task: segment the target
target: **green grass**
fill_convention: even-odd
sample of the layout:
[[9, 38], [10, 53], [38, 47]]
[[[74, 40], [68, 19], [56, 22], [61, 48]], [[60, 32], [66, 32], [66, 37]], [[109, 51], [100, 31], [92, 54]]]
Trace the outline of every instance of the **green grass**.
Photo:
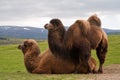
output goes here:
[[[96, 80], [96, 75], [92, 75], [92, 78], [90, 75], [76, 74], [70, 74], [54, 75], [56, 74], [52, 75], [48, 74], [49, 75], [45, 74], [47, 75], [43, 74], [45, 75], [37, 74], [31, 74], [27, 72], [25, 68], [23, 59], [23, 55], [21, 51], [17, 49], [18, 44], [13, 44], [9, 45], [1, 45], [0, 48], [0, 80], [78, 80], [82, 78], [82, 80]], [[108, 36], [109, 40], [109, 47], [106, 59], [106, 61], [104, 65], [105, 66], [113, 64], [120, 64], [120, 35], [110, 35]], [[39, 42], [39, 44], [41, 51], [42, 52], [48, 48], [47, 41], [45, 42]], [[95, 52], [96, 51], [92, 51], [92, 55], [97, 59]]]
[[97, 80], [97, 75], [87, 74], [89, 75], [81, 74], [33, 74], [20, 72], [18, 73], [0, 73], [0, 80]]
[[109, 65], [110, 64], [120, 64], [120, 35], [110, 35], [109, 37], [108, 35], [109, 44], [108, 51], [105, 64]]
[[6, 38], [5, 40], [1, 40], [0, 38], [0, 45], [4, 45], [13, 44], [17, 44], [22, 42], [23, 40], [23, 39], [11, 38]]

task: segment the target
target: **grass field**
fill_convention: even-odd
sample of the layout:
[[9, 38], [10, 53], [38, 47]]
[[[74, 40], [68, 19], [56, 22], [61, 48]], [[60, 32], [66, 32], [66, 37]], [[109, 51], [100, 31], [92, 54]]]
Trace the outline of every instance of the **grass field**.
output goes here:
[[[91, 74], [86, 75], [84, 74], [65, 74], [59, 75], [61, 74], [56, 75], [44, 74], [40, 75], [42, 74], [31, 74], [26, 71], [23, 61], [23, 55], [20, 50], [17, 49], [18, 44], [12, 44], [10, 45], [1, 45], [0, 48], [0, 80], [80, 80], [78, 79], [83, 80], [96, 80], [96, 75], [92, 75], [92, 76], [91, 78]], [[105, 66], [107, 66], [111, 64], [120, 64], [120, 35], [110, 35], [108, 36], [109, 40], [109, 47], [107, 55], [106, 61], [104, 65]], [[48, 48], [47, 42], [39, 42], [40, 48], [42, 52]], [[97, 60], [96, 56], [95, 51], [92, 51], [92, 54]]]

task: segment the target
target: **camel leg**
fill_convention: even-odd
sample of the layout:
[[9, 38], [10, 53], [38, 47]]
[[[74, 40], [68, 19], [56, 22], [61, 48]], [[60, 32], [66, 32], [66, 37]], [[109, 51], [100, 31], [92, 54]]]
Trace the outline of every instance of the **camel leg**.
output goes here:
[[87, 69], [88, 73], [91, 73], [92, 71], [88, 61], [91, 55], [90, 56], [91, 53], [88, 54], [90, 55], [86, 55], [86, 58], [85, 56], [84, 60], [86, 64], [84, 65], [87, 66], [87, 67], [88, 71]]
[[[86, 74], [91, 72], [91, 69], [89, 64], [88, 61], [91, 55], [90, 48], [88, 46], [84, 47], [83, 46], [77, 49], [73, 49], [75, 50], [71, 52], [77, 53], [75, 54], [77, 55], [74, 54], [72, 55], [73, 59], [72, 57], [73, 61], [73, 62], [75, 66], [75, 72], [73, 73], [85, 73], [83, 74], [87, 73]], [[82, 69], [85, 69], [83, 70], [78, 69], [80, 68], [83, 67]], [[76, 51], [77, 52], [75, 52], [75, 51]], [[81, 66], [81, 64], [82, 64], [82, 65]]]
[[[90, 44], [89, 41], [87, 39], [84, 39], [84, 40], [80, 40], [79, 43], [74, 44], [74, 46], [72, 47], [72, 50], [70, 52], [73, 54], [71, 55], [72, 56], [73, 61], [75, 63], [75, 66], [78, 66], [79, 64], [83, 64], [82, 66], [86, 69], [86, 72], [85, 73], [90, 73], [91, 72], [91, 69], [88, 62], [90, 57], [91, 57], [91, 48], [90, 48]], [[77, 69], [77, 67], [76, 68]], [[84, 63], [84, 64], [83, 63]], [[78, 72], [79, 73], [79, 72]]]
[[52, 72], [50, 70], [37, 68], [36, 69], [32, 71], [32, 73], [37, 74], [52, 74]]
[[99, 46], [96, 50], [97, 56], [99, 60], [100, 64], [99, 63], [99, 68], [98, 73], [103, 73], [103, 65], [105, 61], [107, 50], [107, 48], [104, 48], [103, 50], [103, 48]]
[[89, 60], [91, 56], [91, 51], [89, 45], [84, 46], [86, 47], [82, 47], [82, 49], [81, 49], [79, 54], [82, 54], [82, 56], [80, 56], [80, 58], [82, 61], [83, 62], [84, 62], [83, 66], [86, 67], [87, 71], [87, 73], [91, 73], [91, 71], [92, 73], [91, 68], [89, 64]]

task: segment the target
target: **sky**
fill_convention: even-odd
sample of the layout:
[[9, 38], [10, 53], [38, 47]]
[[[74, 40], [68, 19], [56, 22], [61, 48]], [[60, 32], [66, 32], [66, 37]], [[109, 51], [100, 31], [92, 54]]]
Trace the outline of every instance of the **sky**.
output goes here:
[[90, 16], [95, 14], [100, 18], [102, 22], [102, 26], [103, 28], [116, 29], [120, 29], [120, 0], [0, 0], [0, 26], [6, 25], [19, 26], [28, 26], [44, 28], [42, 27], [52, 19], [54, 18], [58, 18], [62, 21], [65, 26], [69, 26], [73, 24], [77, 19], [82, 19], [87, 20]]

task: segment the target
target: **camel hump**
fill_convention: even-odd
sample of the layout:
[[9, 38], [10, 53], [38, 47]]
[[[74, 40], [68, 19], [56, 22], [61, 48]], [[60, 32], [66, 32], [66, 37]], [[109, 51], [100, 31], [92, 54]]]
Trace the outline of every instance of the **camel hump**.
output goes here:
[[95, 14], [91, 16], [88, 18], [88, 20], [90, 23], [90, 25], [95, 25], [99, 27], [101, 27], [101, 21], [99, 17]]
[[83, 36], [86, 36], [87, 35], [89, 30], [90, 30], [90, 25], [88, 21], [84, 20], [78, 20], [75, 22], [79, 24], [78, 25], [80, 29]]
[[56, 18], [55, 18], [51, 20], [50, 23], [55, 26], [61, 26], [62, 25], [63, 27], [62, 21], [60, 19]]

